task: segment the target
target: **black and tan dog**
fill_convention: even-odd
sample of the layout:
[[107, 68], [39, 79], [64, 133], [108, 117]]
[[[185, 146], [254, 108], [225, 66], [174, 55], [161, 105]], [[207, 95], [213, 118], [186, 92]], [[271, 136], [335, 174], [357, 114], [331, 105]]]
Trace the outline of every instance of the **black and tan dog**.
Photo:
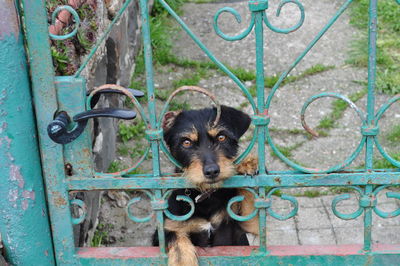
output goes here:
[[[175, 200], [177, 195], [185, 195], [191, 198], [195, 203], [195, 211], [191, 218], [185, 221], [174, 221], [166, 218], [165, 224], [166, 240], [168, 248], [169, 265], [198, 265], [195, 246], [205, 247], [210, 246], [248, 245], [246, 232], [258, 234], [258, 224], [257, 219], [253, 219], [248, 222], [240, 223], [229, 217], [226, 210], [228, 201], [235, 196], [243, 195], [247, 198], [239, 205], [234, 206], [236, 212], [242, 215], [246, 215], [253, 211], [253, 199], [251, 194], [244, 190], [219, 188], [224, 181], [236, 173], [253, 175], [257, 168], [256, 160], [252, 158], [245, 160], [237, 166], [233, 163], [238, 151], [238, 142], [240, 138], [247, 130], [251, 121], [250, 117], [242, 112], [226, 106], [221, 106], [221, 117], [215, 125], [216, 108], [175, 112], [170, 112], [165, 115], [163, 123], [164, 139], [172, 154], [183, 167], [184, 176], [188, 177], [191, 183], [195, 185], [197, 189], [179, 189], [174, 191], [170, 197], [168, 203], [170, 212], [175, 215], [183, 215], [189, 212], [190, 207], [187, 203]], [[158, 245], [156, 233], [153, 244]]]

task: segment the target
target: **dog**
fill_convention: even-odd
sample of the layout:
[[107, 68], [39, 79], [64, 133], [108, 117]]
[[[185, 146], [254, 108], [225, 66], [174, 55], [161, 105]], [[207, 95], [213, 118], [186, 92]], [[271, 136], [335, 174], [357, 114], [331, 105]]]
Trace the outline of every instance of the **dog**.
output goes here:
[[[239, 195], [244, 195], [246, 199], [239, 204], [234, 204], [233, 209], [237, 214], [248, 215], [254, 210], [254, 199], [252, 194], [246, 190], [233, 188], [220, 188], [222, 182], [237, 173], [249, 175], [254, 175], [257, 169], [257, 159], [252, 157], [244, 160], [238, 165], [234, 165], [234, 160], [237, 155], [239, 146], [238, 142], [241, 136], [246, 132], [250, 125], [251, 119], [248, 115], [231, 107], [222, 106], [219, 120], [215, 123], [217, 112], [216, 108], [208, 108], [197, 110], [166, 112], [162, 125], [164, 132], [164, 139], [172, 155], [183, 167], [175, 170], [182, 172], [196, 188], [192, 189], [178, 189], [173, 191], [168, 201], [168, 210], [175, 215], [184, 215], [190, 211], [190, 205], [182, 201], [177, 201], [176, 197], [180, 195], [189, 196], [196, 206], [193, 215], [187, 221], [174, 221], [167, 218], [164, 225], [168, 252], [168, 265], [198, 265], [195, 246], [205, 247], [214, 246], [249, 245], [246, 235], [247, 232], [258, 234], [258, 218], [242, 223], [232, 219], [227, 213], [226, 209], [229, 199]], [[153, 238], [153, 245], [158, 245], [157, 231]]]

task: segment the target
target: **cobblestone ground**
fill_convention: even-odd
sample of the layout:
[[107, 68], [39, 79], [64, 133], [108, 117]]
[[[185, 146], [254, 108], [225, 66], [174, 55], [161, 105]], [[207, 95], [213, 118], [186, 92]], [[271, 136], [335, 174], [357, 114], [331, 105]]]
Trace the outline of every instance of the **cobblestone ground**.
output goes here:
[[[304, 166], [322, 168], [326, 169], [345, 160], [357, 147], [361, 139], [360, 129], [361, 123], [354, 111], [349, 108], [340, 109], [338, 116], [337, 103], [329, 99], [321, 99], [312, 104], [306, 114], [306, 120], [312, 128], [320, 128], [321, 133], [319, 138], [312, 138], [303, 130], [300, 120], [300, 111], [304, 103], [310, 96], [324, 92], [336, 92], [352, 98], [361, 111], [366, 109], [366, 90], [367, 70], [346, 64], [351, 43], [360, 33], [349, 25], [349, 16], [347, 11], [341, 17], [291, 74], [294, 79], [281, 87], [274, 96], [270, 110], [271, 120], [270, 128], [273, 140], [290, 159]], [[342, 190], [335, 188], [299, 188], [281, 191], [297, 197], [299, 204], [298, 214], [293, 218], [280, 222], [268, 216], [268, 243], [272, 245], [343, 244], [363, 243], [362, 215], [358, 219], [347, 221], [339, 219], [333, 214], [331, 206], [332, 200]], [[253, 34], [238, 42], [227, 42], [216, 35], [212, 26], [214, 14], [221, 8], [227, 6], [235, 8], [242, 17], [242, 23], [238, 25], [232, 15], [222, 14], [218, 25], [227, 34], [239, 33], [249, 25], [250, 15], [246, 1], [228, 1], [214, 3], [196, 4], [192, 3], [184, 5], [182, 17], [185, 22], [218, 59], [233, 68], [242, 68], [249, 71], [255, 71], [255, 43]], [[320, 0], [322, 1], [302, 0], [306, 13], [304, 24], [298, 31], [287, 35], [274, 33], [265, 29], [265, 72], [267, 76], [277, 75], [286, 69], [305, 48], [339, 8], [343, 1]], [[100, 222], [108, 228], [109, 246], [149, 245], [154, 223], [136, 224], [126, 218], [125, 211], [116, 204], [123, 205], [127, 198], [111, 194], [106, 197], [117, 197], [116, 201], [104, 202]], [[199, 86], [206, 88], [215, 94], [221, 103], [253, 113], [245, 97], [237, 86], [226, 76], [215, 70], [210, 70], [199, 82]], [[400, 218], [381, 219], [374, 214], [373, 233], [373, 243], [400, 243]], [[181, 31], [174, 35], [173, 51], [177, 57], [199, 61], [208, 61], [207, 57], [190, 39], [187, 35]], [[165, 66], [156, 68], [155, 84], [158, 90], [169, 90], [173, 81], [191, 74], [192, 69]], [[386, 138], [393, 126], [399, 123], [400, 114], [399, 105], [390, 108], [380, 125], [380, 139], [387, 152], [397, 151], [399, 147], [398, 143], [392, 143]], [[267, 13], [274, 25], [289, 26], [296, 24], [299, 15], [295, 6], [289, 5], [282, 10], [280, 17], [275, 16], [278, 1], [272, 1]], [[269, 170], [286, 170], [290, 168], [272, 153], [267, 145], [267, 166]], [[193, 107], [209, 106], [209, 102], [206, 98], [188, 93], [179, 98], [181, 102], [186, 102]], [[378, 196], [378, 206], [387, 211], [392, 211], [399, 207], [399, 201], [386, 198], [383, 191]], [[358, 209], [357, 195], [352, 193], [352, 199], [339, 204], [338, 209], [346, 214]], [[284, 201], [274, 197], [274, 209], [281, 213], [290, 212], [290, 206]], [[145, 216], [150, 204], [145, 200], [133, 211]], [[390, 96], [377, 94], [375, 107], [379, 108]], [[357, 168], [363, 165], [364, 155], [362, 152], [350, 167]], [[327, 117], [334, 117], [333, 126], [324, 128], [323, 123]], [[243, 139], [243, 148], [249, 142], [251, 131]], [[131, 159], [121, 156], [120, 160], [129, 165]], [[249, 88], [254, 85], [254, 81], [246, 81], [245, 85]], [[317, 66], [321, 67], [321, 71], [310, 72]], [[168, 167], [165, 159], [162, 164]]]

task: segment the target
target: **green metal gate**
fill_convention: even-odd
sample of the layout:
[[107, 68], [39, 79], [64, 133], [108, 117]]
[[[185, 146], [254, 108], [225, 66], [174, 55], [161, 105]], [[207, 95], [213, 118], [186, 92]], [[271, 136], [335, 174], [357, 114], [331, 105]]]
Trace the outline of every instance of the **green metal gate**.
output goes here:
[[[43, 1], [22, 0], [30, 65], [31, 77], [43, 172], [46, 187], [55, 257], [57, 265], [132, 265], [165, 264], [167, 260], [163, 225], [165, 216], [174, 220], [186, 220], [193, 213], [194, 203], [187, 197], [181, 198], [193, 207], [187, 215], [177, 217], [168, 212], [167, 200], [172, 189], [190, 187], [184, 177], [164, 172], [160, 165], [160, 151], [164, 152], [172, 162], [176, 163], [162, 140], [161, 120], [168, 108], [168, 101], [160, 114], [156, 113], [148, 7], [147, 0], [140, 0], [147, 84], [147, 113], [128, 89], [108, 85], [97, 88], [86, 97], [86, 83], [80, 74], [107, 34], [132, 0], [126, 0], [104, 35], [99, 40], [74, 76], [55, 76], [50, 54], [49, 39], [65, 39], [71, 37], [76, 31], [64, 36], [49, 35], [47, 17]], [[246, 187], [256, 198], [255, 211], [247, 217], [236, 216], [229, 207], [233, 203], [244, 199], [239, 197], [231, 199], [228, 210], [232, 218], [243, 221], [258, 215], [260, 228], [260, 247], [216, 247], [199, 250], [201, 265], [212, 264], [222, 265], [235, 264], [334, 264], [345, 263], [355, 265], [361, 264], [394, 265], [400, 261], [400, 245], [371, 245], [372, 212], [384, 218], [400, 215], [400, 209], [390, 212], [384, 212], [377, 207], [377, 194], [386, 187], [400, 185], [400, 172], [373, 168], [373, 150], [377, 149], [393, 166], [400, 167], [400, 162], [389, 156], [378, 142], [379, 120], [391, 105], [400, 99], [399, 94], [375, 111], [374, 91], [376, 78], [377, 0], [370, 0], [369, 15], [369, 33], [368, 100], [366, 113], [360, 109], [347, 97], [336, 93], [322, 93], [311, 97], [304, 104], [301, 115], [304, 128], [311, 132], [305, 121], [306, 108], [314, 101], [324, 97], [341, 99], [354, 109], [360, 119], [360, 141], [354, 152], [341, 163], [326, 170], [304, 168], [282, 154], [272, 140], [268, 126], [270, 121], [269, 110], [273, 96], [288, 75], [351, 4], [353, 0], [346, 0], [333, 16], [302, 53], [279, 78], [269, 94], [265, 96], [264, 83], [264, 29], [284, 34], [291, 33], [302, 26], [307, 11], [299, 0], [281, 0], [277, 14], [288, 3], [296, 5], [301, 16], [296, 25], [290, 28], [278, 28], [272, 25], [265, 11], [268, 7], [268, 0], [248, 1], [251, 22], [247, 29], [235, 36], [228, 36], [218, 28], [218, 18], [224, 11], [233, 14], [239, 22], [240, 17], [236, 10], [226, 7], [219, 10], [214, 16], [214, 29], [219, 36], [228, 41], [238, 41], [246, 37], [254, 30], [256, 41], [256, 76], [257, 96], [255, 102], [244, 84], [212, 54], [170, 7], [165, 0], [157, 0], [216, 65], [232, 79], [247, 98], [253, 110], [252, 121], [255, 128], [253, 139], [244, 152], [237, 158], [236, 164], [245, 158], [257, 143], [259, 173], [252, 179], [234, 175], [224, 183], [224, 187]], [[352, 188], [359, 196], [359, 209], [350, 214], [343, 214], [335, 208], [338, 203], [349, 198], [348, 194], [337, 196], [332, 203], [332, 210], [338, 218], [349, 220], [364, 215], [364, 245], [276, 247], [267, 245], [266, 228], [268, 224], [266, 213], [275, 219], [286, 220], [296, 215], [299, 206], [295, 197], [282, 195], [282, 199], [291, 201], [293, 209], [287, 216], [281, 216], [272, 210], [272, 195], [277, 189], [296, 187], [315, 187], [320, 186], [343, 186]], [[139, 218], [128, 212], [129, 217], [136, 222], [149, 221], [152, 215], [156, 216], [160, 247], [99, 248], [76, 248], [74, 244], [72, 226], [85, 220], [85, 202], [78, 200], [69, 200], [69, 192], [100, 190], [128, 190], [142, 190], [150, 197], [153, 214], [144, 218]], [[92, 108], [93, 95], [111, 90], [130, 97], [147, 128], [146, 132], [148, 147], [142, 159], [135, 165], [121, 172], [104, 174], [94, 172], [92, 163], [90, 126], [75, 136], [71, 132], [81, 126], [85, 128], [87, 117], [81, 113]], [[280, 159], [291, 167], [294, 171], [276, 171], [267, 173], [265, 166], [265, 145], [266, 141]], [[67, 116], [75, 119], [77, 126], [66, 133], [72, 142], [63, 145], [57, 144], [49, 138], [48, 130], [57, 135], [63, 124], [68, 124]], [[152, 173], [129, 175], [141, 162], [148, 152], [152, 153]], [[365, 149], [365, 170], [350, 170], [346, 168]], [[53, 21], [60, 10], [67, 9], [75, 18], [76, 27], [79, 27], [79, 17], [71, 7], [62, 6], [53, 13]], [[79, 217], [71, 217], [71, 205], [77, 205], [84, 213]], [[388, 192], [387, 197], [400, 199], [400, 193]], [[67, 163], [74, 170], [68, 174], [63, 170]], [[116, 116], [129, 117], [132, 113], [127, 112]], [[63, 115], [54, 123], [54, 119], [61, 111]], [[135, 198], [129, 202], [128, 207], [139, 200]]]

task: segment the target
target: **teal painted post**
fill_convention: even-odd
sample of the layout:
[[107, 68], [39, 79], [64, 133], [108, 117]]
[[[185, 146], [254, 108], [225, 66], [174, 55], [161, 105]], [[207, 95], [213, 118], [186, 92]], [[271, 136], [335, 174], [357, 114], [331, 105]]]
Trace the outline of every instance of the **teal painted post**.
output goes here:
[[[370, 0], [369, 13], [369, 29], [368, 33], [369, 39], [368, 46], [369, 44], [369, 48], [368, 55], [369, 53], [368, 66], [368, 87], [367, 110], [367, 126], [371, 128], [375, 126], [374, 116], [375, 110], [375, 96], [374, 89], [375, 91], [376, 69], [376, 51], [377, 29], [377, 0]], [[365, 208], [364, 221], [364, 251], [371, 251], [371, 243], [372, 239], [371, 235], [372, 229], [372, 206], [370, 206]], [[365, 171], [371, 171], [373, 168], [373, 150], [374, 136], [367, 136], [366, 143]], [[373, 188], [372, 184], [365, 187], [365, 195], [371, 195]]]
[[[150, 125], [148, 125], [148, 132], [154, 132], [158, 130], [157, 125], [156, 108], [155, 104], [154, 81], [153, 73], [152, 52], [150, 33], [150, 28], [148, 6], [148, 0], [140, 0], [141, 15], [142, 23], [142, 31], [144, 47], [144, 51], [146, 75], [146, 80], [148, 100], [148, 109]], [[150, 141], [152, 156], [152, 161], [153, 177], [159, 177], [161, 173], [160, 167], [159, 140], [154, 139]], [[159, 241], [160, 252], [162, 257], [166, 257], [165, 239], [164, 230], [164, 219], [162, 210], [156, 210], [157, 226]], [[158, 189], [154, 191], [157, 200], [161, 200], [162, 191]]]
[[[265, 102], [264, 79], [264, 47], [263, 24], [263, 18], [264, 10], [254, 12], [255, 18], [256, 49], [256, 76], [257, 98], [257, 114], [262, 116], [266, 115], [265, 112]], [[264, 175], [266, 174], [265, 161], [265, 135], [266, 125], [257, 125], [258, 129], [257, 131], [258, 149], [258, 162], [259, 174]], [[266, 252], [266, 217], [266, 208], [259, 208], [259, 237], [260, 241], [259, 250], [262, 253]], [[262, 187], [259, 189], [260, 197], [265, 198], [265, 187]]]
[[53, 119], [55, 114], [58, 109], [57, 98], [54, 82], [54, 72], [50, 50], [47, 17], [44, 0], [28, 1], [30, 0], [22, 0], [25, 20], [26, 34], [30, 63], [31, 80], [35, 110], [37, 119], [37, 124], [42, 163], [43, 174], [46, 184], [47, 196], [50, 215], [50, 220], [53, 233], [53, 242], [56, 256], [56, 261], [58, 265], [75, 265], [79, 263], [75, 257], [75, 250], [73, 238], [72, 223], [68, 193], [65, 183], [66, 179], [64, 169], [63, 150], [63, 146], [55, 143], [47, 136], [47, 126]]
[[54, 256], [45, 198], [38, 147], [34, 115], [32, 108], [27, 64], [19, 21], [14, 1], [0, 0], [0, 59], [0, 180], [0, 233], [5, 249], [6, 260], [13, 265], [54, 265]]

